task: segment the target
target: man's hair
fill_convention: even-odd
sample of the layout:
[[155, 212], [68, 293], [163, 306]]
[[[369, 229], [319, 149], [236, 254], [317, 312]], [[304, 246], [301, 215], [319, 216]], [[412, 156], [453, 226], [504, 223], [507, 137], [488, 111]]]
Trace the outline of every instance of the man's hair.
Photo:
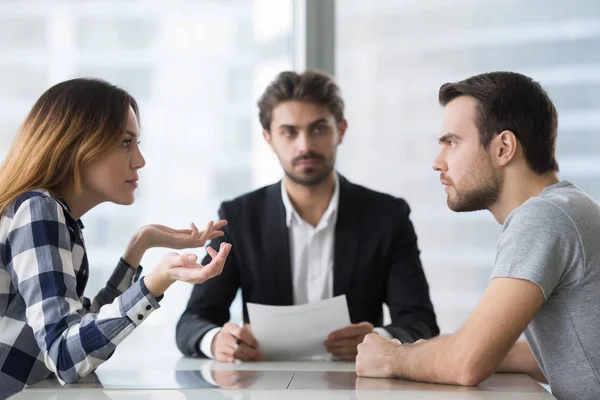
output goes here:
[[344, 102], [341, 97], [340, 90], [333, 77], [318, 71], [313, 70], [309, 70], [301, 74], [291, 71], [286, 71], [279, 73], [275, 79], [268, 86], [258, 101], [259, 115], [259, 119], [263, 129], [270, 132], [273, 110], [278, 105], [283, 102], [290, 101], [297, 101], [311, 103], [327, 107], [338, 123], [344, 121]]
[[445, 83], [439, 90], [439, 102], [443, 107], [459, 96], [471, 96], [477, 100], [477, 114], [475, 123], [478, 129], [480, 142], [483, 147], [487, 148], [494, 137], [507, 129], [513, 132], [523, 147], [525, 159], [529, 168], [539, 175], [551, 171], [558, 171], [559, 167], [555, 157], [558, 120], [556, 108], [546, 92], [539, 83], [524, 75], [512, 72], [492, 72], [474, 76], [458, 82]]

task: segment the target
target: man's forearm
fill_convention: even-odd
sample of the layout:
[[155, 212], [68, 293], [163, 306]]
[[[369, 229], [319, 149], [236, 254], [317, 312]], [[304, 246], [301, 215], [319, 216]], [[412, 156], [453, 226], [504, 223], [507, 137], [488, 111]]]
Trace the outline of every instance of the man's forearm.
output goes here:
[[397, 352], [394, 358], [393, 371], [394, 376], [401, 378], [412, 380], [436, 383], [442, 383], [456, 385], [465, 385], [462, 370], [460, 367], [461, 361], [454, 346], [454, 337], [450, 336], [441, 336], [422, 343], [410, 345], [402, 345], [398, 347]]
[[466, 386], [475, 386], [488, 377], [493, 373], [500, 361], [495, 362], [487, 357], [481, 357], [482, 351], [475, 346], [468, 340], [458, 334], [441, 336], [421, 343], [399, 346], [393, 367], [393, 374], [397, 377], [412, 380], [436, 383]]
[[531, 376], [531, 377], [539, 382], [548, 383], [537, 362], [535, 359], [527, 342], [523, 341], [521, 342], [517, 342], [510, 351], [499, 367], [497, 371], [500, 372], [525, 373]]

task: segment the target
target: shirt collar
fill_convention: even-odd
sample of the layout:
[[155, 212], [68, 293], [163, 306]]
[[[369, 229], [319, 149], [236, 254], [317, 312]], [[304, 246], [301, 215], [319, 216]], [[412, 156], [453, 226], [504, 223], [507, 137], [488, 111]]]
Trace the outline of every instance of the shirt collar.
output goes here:
[[[335, 182], [334, 191], [329, 204], [319, 223], [320, 226], [323, 221], [326, 221], [333, 216], [337, 216], [336, 212], [339, 205], [340, 187], [339, 178], [337, 173], [334, 173], [334, 178]], [[302, 220], [292, 204], [286, 189], [284, 179], [281, 182], [281, 193], [282, 199], [286, 212], [286, 226], [289, 228], [291, 225], [292, 219], [296, 218], [298, 222]]]
[[53, 199], [60, 205], [64, 212], [65, 218], [67, 222], [71, 222], [76, 224], [80, 229], [85, 228], [80, 218], [76, 220], [72, 215], [71, 211], [65, 199], [61, 197], [56, 195], [49, 190], [44, 188], [32, 190], [41, 193]]
[[81, 220], [81, 219], [74, 220], [76, 219], [71, 215], [71, 210], [68, 205], [66, 201], [62, 198], [54, 197], [56, 201], [60, 204], [65, 211], [65, 215], [73, 221], [78, 225], [80, 229], [84, 229], [84, 226]]

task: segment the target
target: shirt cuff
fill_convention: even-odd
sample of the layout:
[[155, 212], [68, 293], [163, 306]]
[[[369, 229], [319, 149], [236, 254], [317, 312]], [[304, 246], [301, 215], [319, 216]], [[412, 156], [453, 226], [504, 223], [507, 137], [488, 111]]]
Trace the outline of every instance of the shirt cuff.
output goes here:
[[377, 327], [379, 328], [374, 328], [374, 333], [376, 333], [381, 336], [389, 340], [391, 340], [395, 338], [384, 328]]
[[142, 271], [142, 267], [140, 266], [135, 269], [131, 267], [128, 263], [123, 260], [121, 257], [116, 267], [108, 281], [108, 286], [116, 289], [119, 293], [123, 293], [136, 282], [138, 281]]
[[131, 320], [133, 325], [137, 326], [143, 322], [152, 312], [160, 307], [158, 301], [149, 292], [142, 278], [128, 290], [119, 297], [122, 314], [126, 315]]
[[207, 357], [213, 359], [215, 358], [212, 352], [212, 343], [215, 337], [222, 329], [218, 327], [212, 329], [205, 334], [202, 338], [200, 342], [200, 351]]

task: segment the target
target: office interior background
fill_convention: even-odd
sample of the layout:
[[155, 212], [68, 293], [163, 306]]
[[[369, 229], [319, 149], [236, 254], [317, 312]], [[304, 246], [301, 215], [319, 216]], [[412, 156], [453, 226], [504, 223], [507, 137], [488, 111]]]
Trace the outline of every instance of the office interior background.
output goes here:
[[[409, 202], [434, 305], [443, 334], [458, 330], [488, 285], [500, 227], [488, 212], [456, 214], [448, 210], [439, 177], [430, 167], [435, 155], [442, 111], [436, 96], [441, 83], [495, 70], [512, 70], [526, 74], [543, 83], [559, 110], [558, 158], [561, 178], [570, 180], [600, 201], [600, 0], [157, 0], [0, 0], [0, 159], [4, 156], [19, 126], [38, 96], [51, 85], [70, 78], [88, 76], [103, 78], [128, 90], [140, 102], [142, 151], [148, 164], [140, 173], [140, 185], [134, 206], [101, 205], [82, 218], [92, 272], [86, 295], [92, 297], [106, 281], [132, 234], [144, 224], [157, 223], [183, 228], [193, 221], [199, 226], [216, 217], [220, 202], [276, 181], [283, 175], [278, 162], [262, 139], [255, 103], [265, 87], [280, 70], [314, 67], [334, 74], [341, 88], [350, 129], [338, 151], [338, 170], [351, 181], [404, 198]], [[175, 325], [191, 293], [191, 285], [177, 284], [168, 291], [161, 306], [115, 353], [123, 359], [143, 350], [141, 343], [154, 342], [153, 354], [179, 358], [174, 341]], [[142, 259], [146, 272], [167, 250], [154, 248]], [[239, 297], [231, 308], [234, 323], [242, 319]]]

